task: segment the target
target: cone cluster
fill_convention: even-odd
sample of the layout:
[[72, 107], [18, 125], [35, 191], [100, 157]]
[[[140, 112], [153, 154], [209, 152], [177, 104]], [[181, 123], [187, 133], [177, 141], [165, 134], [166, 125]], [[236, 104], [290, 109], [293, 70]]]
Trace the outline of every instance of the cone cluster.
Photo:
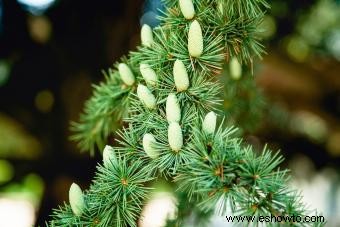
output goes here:
[[[168, 125], [168, 142], [171, 149], [175, 152], [179, 152], [183, 146], [183, 132], [180, 124], [181, 118], [181, 107], [176, 93], [172, 93], [167, 96], [165, 109]], [[188, 48], [188, 53], [191, 58], [198, 58], [202, 56], [204, 48], [202, 29], [200, 23], [195, 19], [195, 9], [192, 0], [179, 0], [179, 7], [184, 18], [188, 20], [193, 20], [189, 26], [187, 46]], [[137, 96], [143, 105], [150, 110], [157, 109], [157, 99], [151, 91], [150, 88], [156, 86], [158, 82], [158, 76], [156, 71], [148, 63], [140, 63], [139, 71], [146, 84], [146, 85], [139, 83], [137, 86]], [[190, 86], [190, 81], [188, 72], [186, 66], [182, 60], [176, 59], [173, 66], [173, 77], [177, 93], [184, 92], [188, 90]], [[155, 136], [149, 132], [144, 134], [143, 139], [143, 149], [149, 157], [153, 159], [158, 157], [160, 153], [156, 147], [157, 142]], [[143, 46], [151, 48], [154, 42], [152, 29], [149, 25], [143, 24], [141, 31], [141, 41]], [[125, 84], [130, 86], [135, 83], [135, 78], [131, 70], [127, 65], [123, 63], [119, 65], [119, 72], [122, 80]], [[203, 122], [203, 131], [209, 134], [214, 133], [216, 125], [216, 114], [212, 112], [208, 113]], [[104, 162], [104, 164], [109, 161]]]

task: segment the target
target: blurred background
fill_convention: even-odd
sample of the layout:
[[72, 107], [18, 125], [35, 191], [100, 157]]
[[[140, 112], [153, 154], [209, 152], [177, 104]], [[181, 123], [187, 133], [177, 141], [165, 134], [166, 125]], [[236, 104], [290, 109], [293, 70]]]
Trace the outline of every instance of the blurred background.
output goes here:
[[[68, 188], [73, 181], [87, 188], [94, 174], [96, 162], [102, 160], [99, 154], [92, 158], [86, 153], [80, 153], [75, 143], [70, 141], [69, 121], [77, 121], [85, 100], [91, 95], [91, 84], [104, 80], [101, 70], [109, 67], [123, 55], [140, 43], [139, 33], [141, 24], [157, 25], [157, 8], [162, 7], [158, 0], [128, 0], [122, 1], [100, 0], [96, 1], [64, 0], [0, 0], [0, 213], [1, 227], [21, 227], [43, 225], [54, 207], [68, 200]], [[303, 201], [324, 214], [330, 226], [340, 226], [340, 35], [340, 0], [269, 0], [271, 7], [261, 26], [261, 38], [265, 44], [267, 53], [262, 61], [255, 64], [255, 77], [250, 76], [234, 82], [234, 87], [240, 80], [256, 80], [255, 90], [239, 92], [243, 88], [231, 89], [226, 88], [225, 114], [232, 115], [234, 123], [240, 126], [246, 141], [259, 148], [268, 142], [270, 149], [279, 150], [286, 159], [283, 166], [292, 169], [292, 186], [302, 191]], [[242, 94], [247, 102], [244, 107], [236, 111], [231, 98]], [[212, 222], [214, 226], [227, 225], [222, 219], [215, 218]], [[164, 203], [156, 196], [157, 207]], [[260, 97], [262, 101], [258, 102], [253, 96]]]

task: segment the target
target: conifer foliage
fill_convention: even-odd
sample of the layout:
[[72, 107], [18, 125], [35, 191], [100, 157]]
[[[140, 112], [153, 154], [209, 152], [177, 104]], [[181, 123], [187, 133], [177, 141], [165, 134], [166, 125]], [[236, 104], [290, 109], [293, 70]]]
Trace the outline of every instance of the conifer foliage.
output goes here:
[[[65, 204], [54, 211], [47, 226], [136, 226], [143, 207], [151, 190], [149, 184], [162, 176], [175, 183], [180, 199], [177, 219], [168, 222], [168, 226], [182, 226], [184, 219], [188, 217], [180, 209], [190, 209], [202, 214], [211, 214], [216, 208], [219, 215], [224, 215], [229, 208], [234, 214], [253, 215], [305, 215], [309, 213], [301, 202], [298, 194], [287, 187], [287, 171], [277, 169], [283, 158], [265, 148], [260, 155], [256, 155], [252, 147], [245, 144], [234, 133], [238, 130], [233, 127], [224, 127], [220, 109], [223, 85], [218, 77], [224, 65], [231, 60], [239, 79], [241, 65], [252, 67], [253, 57], [260, 57], [263, 52], [263, 48], [256, 38], [257, 28], [268, 5], [264, 0], [163, 0], [166, 7], [159, 26], [153, 29], [145, 24], [141, 30], [142, 45], [125, 57], [106, 73], [106, 81], [94, 87], [94, 94], [86, 104], [84, 113], [79, 123], [73, 125], [76, 132], [74, 138], [79, 142], [82, 149], [93, 152], [96, 146], [103, 147], [117, 120], [122, 119], [127, 126], [117, 133], [117, 147], [106, 146], [103, 150], [103, 163], [98, 165], [95, 177], [89, 189], [83, 191], [74, 183], [70, 189], [70, 204]], [[301, 226], [303, 223], [285, 223], [292, 226]], [[183, 201], [194, 206], [184, 208]], [[315, 227], [323, 224], [316, 222]]]

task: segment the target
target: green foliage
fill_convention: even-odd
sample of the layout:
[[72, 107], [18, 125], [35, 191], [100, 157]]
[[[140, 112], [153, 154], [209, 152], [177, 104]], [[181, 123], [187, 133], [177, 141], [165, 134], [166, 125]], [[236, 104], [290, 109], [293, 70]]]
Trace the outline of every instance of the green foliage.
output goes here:
[[[206, 1], [194, 1], [197, 14], [196, 19], [205, 27], [204, 42], [204, 54], [199, 58], [189, 58], [187, 46], [187, 35], [190, 23], [182, 16], [177, 1], [164, 1], [169, 7], [162, 17], [162, 26], [156, 28], [154, 32], [154, 43], [152, 48], [142, 46], [138, 47], [136, 52], [131, 52], [128, 59], [122, 58], [123, 62], [127, 63], [135, 73], [138, 78], [139, 83], [142, 79], [138, 70], [140, 62], [149, 64], [152, 68], [161, 73], [171, 72], [173, 64], [176, 59], [181, 59], [186, 66], [189, 72], [200, 72], [201, 70], [215, 74], [219, 74], [222, 69], [223, 64], [221, 64], [224, 58], [228, 59], [229, 56], [237, 56], [239, 60], [248, 63], [252, 66], [253, 57], [260, 56], [263, 52], [263, 46], [258, 42], [257, 35], [257, 28], [262, 19], [263, 12], [258, 9], [261, 5], [267, 6], [264, 1], [255, 1], [245, 5], [225, 4], [224, 1]], [[89, 99], [85, 105], [84, 113], [80, 117], [80, 123], [73, 123], [71, 129], [75, 133], [72, 139], [78, 142], [80, 148], [84, 151], [90, 151], [92, 155], [96, 147], [102, 150], [107, 140], [108, 136], [117, 129], [117, 123], [125, 116], [127, 116], [129, 107], [128, 97], [135, 91], [134, 88], [127, 88], [121, 89], [122, 83], [116, 70], [110, 69], [106, 78], [106, 82], [94, 87], [94, 91], [93, 96]], [[217, 4], [222, 4], [224, 7], [223, 13], [218, 13]], [[238, 5], [240, 12], [226, 15], [228, 11], [235, 12]], [[244, 12], [248, 12], [249, 8], [252, 16], [244, 16]]]
[[[222, 73], [221, 79], [221, 83], [224, 84], [223, 95], [223, 108], [225, 112], [226, 118], [226, 125], [237, 125], [241, 131], [248, 132], [252, 132], [260, 126], [265, 112], [273, 109], [273, 106], [268, 106], [270, 105], [265, 102], [265, 98], [261, 91], [256, 84], [252, 75], [249, 69], [247, 70], [244, 66], [242, 77], [238, 80], [233, 80], [230, 74], [228, 65], [226, 65]], [[278, 115], [281, 112], [277, 111]]]
[[[211, 213], [216, 209], [222, 216], [230, 206], [234, 214], [258, 215], [263, 214], [283, 215], [298, 214], [302, 216], [307, 213], [295, 192], [287, 188], [287, 172], [277, 169], [283, 158], [265, 148], [261, 154], [257, 156], [252, 147], [245, 145], [235, 134], [237, 130], [233, 127], [224, 128], [223, 120], [214, 134], [207, 134], [202, 127], [202, 122], [207, 113], [213, 110], [220, 113], [222, 86], [219, 76], [226, 61], [231, 56], [235, 56], [245, 65], [252, 67], [253, 58], [264, 52], [256, 37], [257, 25], [262, 19], [263, 13], [262, 9], [268, 6], [263, 0], [232, 1], [226, 0], [193, 0], [196, 13], [195, 18], [202, 26], [204, 51], [200, 57], [194, 58], [188, 54], [188, 33], [191, 22], [183, 17], [177, 1], [164, 0], [168, 7], [162, 18], [162, 24], [153, 30], [154, 42], [151, 47], [139, 46], [136, 52], [131, 52], [127, 59], [122, 59], [131, 69], [137, 79], [133, 86], [124, 85], [117, 70], [110, 70], [105, 83], [95, 87], [94, 95], [87, 103], [80, 123], [73, 125], [76, 132], [74, 139], [80, 142], [81, 148], [93, 150], [96, 144], [101, 148], [112, 131], [115, 120], [123, 118], [128, 126], [118, 132], [118, 146], [114, 148], [115, 154], [108, 165], [98, 167], [96, 175], [90, 189], [84, 193], [86, 208], [80, 217], [75, 216], [67, 204], [55, 211], [49, 226], [136, 226], [143, 205], [148, 197], [149, 191], [148, 184], [158, 177], [163, 176], [175, 182], [180, 194], [179, 213], [176, 221], [168, 221], [168, 226], [181, 226], [187, 217], [194, 212], [206, 221]], [[166, 115], [166, 99], [170, 93], [175, 93], [181, 109], [181, 119], [179, 123], [183, 136], [183, 147], [178, 151], [174, 151], [169, 144], [168, 125]], [[145, 83], [138, 69], [141, 63], [148, 63], [158, 76], [157, 85], [146, 85], [156, 99], [156, 108], [148, 109], [136, 94], [136, 85]], [[177, 91], [172, 73], [174, 62], [178, 59], [183, 62], [189, 75], [190, 85], [186, 91]], [[153, 148], [159, 153], [159, 157], [152, 159], [143, 150], [143, 135], [150, 132], [156, 139]], [[185, 202], [197, 205], [191, 212]], [[246, 79], [238, 82], [249, 88]], [[296, 227], [299, 223], [285, 223]]]
[[85, 194], [85, 201], [87, 206], [81, 217], [78, 217], [73, 214], [69, 205], [65, 205], [54, 211], [52, 216], [54, 220], [50, 221], [50, 226], [105, 226], [115, 226], [119, 227], [130, 226], [136, 226], [135, 220], [139, 217], [144, 200], [148, 197], [148, 193], [151, 189], [146, 186], [146, 183], [152, 180], [153, 170], [146, 162], [140, 159], [130, 159], [125, 156], [123, 157], [118, 155], [117, 157], [112, 157], [107, 167], [98, 165], [95, 178], [90, 188]]
[[118, 72], [111, 69], [108, 69], [108, 74], [104, 72], [106, 81], [98, 85], [93, 85], [94, 89], [93, 96], [86, 102], [84, 112], [80, 117], [80, 123], [73, 122], [70, 129], [76, 133], [70, 138], [80, 143], [79, 146], [83, 151], [90, 151], [91, 154], [94, 154], [96, 146], [97, 147], [102, 150], [103, 149], [108, 137], [117, 127], [117, 121], [127, 114], [127, 108], [129, 105], [129, 97], [131, 94], [131, 89], [123, 87]]

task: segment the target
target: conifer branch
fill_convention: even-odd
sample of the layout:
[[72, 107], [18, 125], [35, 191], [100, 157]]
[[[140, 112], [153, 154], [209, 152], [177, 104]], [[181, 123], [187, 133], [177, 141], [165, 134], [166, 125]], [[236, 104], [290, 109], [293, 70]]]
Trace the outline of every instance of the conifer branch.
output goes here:
[[[147, 186], [154, 180], [161, 176], [174, 181], [182, 198], [195, 205], [197, 211], [209, 215], [216, 209], [223, 216], [229, 207], [235, 215], [305, 215], [309, 213], [300, 200], [299, 195], [287, 187], [288, 171], [277, 169], [283, 158], [265, 148], [261, 154], [257, 155], [251, 146], [247, 146], [235, 134], [237, 130], [233, 127], [225, 127], [223, 122], [216, 123], [221, 103], [220, 95], [223, 85], [217, 77], [221, 72], [226, 61], [234, 58], [233, 71], [235, 78], [239, 77], [240, 68], [236, 63], [252, 65], [253, 57], [263, 54], [263, 48], [256, 38], [257, 27], [263, 16], [263, 9], [269, 6], [262, 0], [182, 0], [178, 1], [164, 0], [167, 9], [161, 19], [161, 25], [152, 31], [147, 25], [142, 28], [142, 46], [114, 66], [118, 70], [110, 70], [106, 82], [96, 87], [93, 97], [88, 101], [81, 122], [73, 127], [77, 133], [74, 139], [78, 140], [83, 148], [94, 148], [95, 143], [102, 146], [112, 127], [114, 120], [123, 118], [127, 126], [118, 132], [118, 146], [113, 148], [106, 146], [103, 153], [103, 165], [98, 165], [96, 176], [90, 188], [83, 193], [80, 189], [70, 191], [70, 205], [66, 204], [55, 211], [48, 226], [135, 226], [151, 189]], [[189, 212], [183, 214], [179, 210], [178, 219], [171, 224], [175, 226], [183, 222]], [[301, 223], [285, 223], [290, 226], [305, 226]]]

